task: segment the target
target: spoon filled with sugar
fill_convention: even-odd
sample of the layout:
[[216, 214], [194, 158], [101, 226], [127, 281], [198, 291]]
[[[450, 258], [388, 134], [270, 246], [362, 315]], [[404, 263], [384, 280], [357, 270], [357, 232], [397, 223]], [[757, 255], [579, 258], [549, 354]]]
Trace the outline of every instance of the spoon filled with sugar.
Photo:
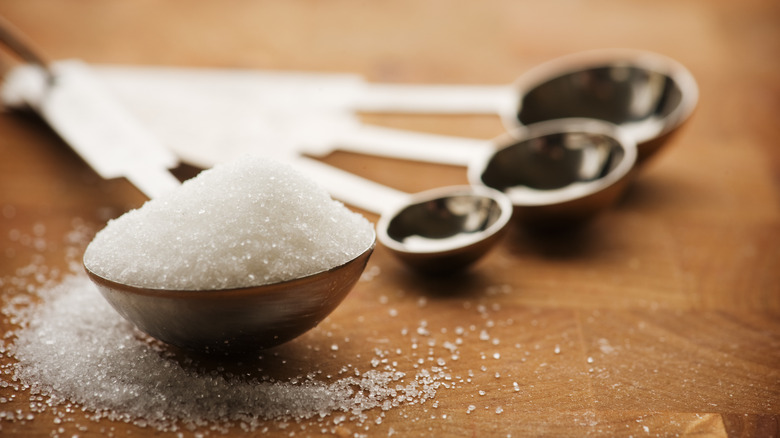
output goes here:
[[374, 248], [376, 238], [372, 225], [364, 218], [330, 197], [323, 189], [290, 166], [276, 161], [247, 157], [202, 172], [179, 187], [112, 221], [96, 235], [85, 251], [84, 264], [88, 275], [111, 305], [141, 330], [160, 340], [186, 349], [215, 353], [250, 352], [284, 343], [313, 328], [337, 307], [359, 279]]
[[262, 159], [245, 159], [215, 167], [182, 184], [167, 170], [175, 165], [178, 159], [105, 91], [86, 64], [73, 62], [51, 66], [14, 27], [0, 18], [0, 41], [35, 67], [33, 72], [5, 83], [2, 100], [33, 109], [103, 178], [125, 177], [151, 199], [141, 207], [107, 223], [85, 250], [84, 266], [89, 277], [119, 314], [156, 339], [184, 348], [205, 352], [246, 352], [281, 344], [311, 329], [335, 309], [359, 279], [374, 248], [376, 235], [369, 221], [332, 199], [323, 189], [287, 165]]

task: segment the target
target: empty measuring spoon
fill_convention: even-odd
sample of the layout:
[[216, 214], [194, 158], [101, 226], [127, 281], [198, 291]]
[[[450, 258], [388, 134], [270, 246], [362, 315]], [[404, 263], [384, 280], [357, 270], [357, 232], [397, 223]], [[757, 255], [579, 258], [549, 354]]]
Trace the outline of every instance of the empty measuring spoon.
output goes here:
[[681, 64], [663, 55], [639, 50], [616, 49], [584, 52], [562, 57], [540, 65], [522, 75], [515, 83], [519, 96], [514, 114], [504, 114], [503, 118], [507, 126], [525, 125], [541, 121], [569, 117], [584, 117], [601, 119], [617, 125], [636, 140], [638, 152], [637, 162], [642, 163], [656, 152], [666, 141], [691, 115], [698, 101], [698, 87], [691, 73]]
[[484, 185], [504, 192], [514, 204], [517, 219], [530, 225], [549, 227], [583, 223], [617, 201], [630, 181], [637, 157], [637, 150], [633, 138], [611, 123], [593, 119], [558, 119], [529, 125], [496, 141], [497, 147], [492, 150], [482, 149], [468, 167], [469, 181], [475, 185]]
[[[175, 146], [179, 143], [188, 145], [180, 149], [197, 149], [198, 138], [207, 138], [223, 124], [215, 122], [210, 130], [208, 120], [227, 120], [231, 127], [221, 132], [232, 132], [227, 145], [245, 152], [258, 143], [253, 140], [266, 136], [263, 126], [288, 126], [287, 133], [305, 133], [312, 114], [368, 112], [499, 114], [508, 129], [536, 122], [558, 118], [581, 117], [604, 119], [627, 129], [638, 143], [639, 163], [654, 154], [691, 114], [698, 100], [698, 88], [692, 75], [684, 66], [666, 56], [641, 50], [612, 49], [581, 52], [548, 61], [522, 74], [510, 85], [434, 85], [369, 83], [356, 75], [294, 72], [273, 72], [249, 70], [98, 66], [101, 76], [127, 105], [143, 117], [149, 126], [160, 125], [163, 132], [182, 125], [199, 127], [191, 137], [196, 141], [170, 141]], [[328, 148], [430, 161], [430, 157], [411, 152], [420, 148], [388, 147], [382, 136], [393, 138], [396, 133], [368, 128], [352, 136], [342, 134], [334, 146], [333, 137], [328, 137]], [[294, 141], [288, 143], [306, 146], [308, 153], [325, 153], [320, 132], [309, 130], [307, 142]], [[188, 123], [188, 112], [197, 112], [189, 120], [201, 120], [198, 124]], [[442, 138], [451, 143], [460, 143], [454, 138]], [[178, 109], [170, 107], [172, 102], [178, 102]]]
[[485, 186], [506, 192], [515, 207], [517, 219], [526, 223], [556, 225], [580, 223], [615, 202], [628, 183], [637, 159], [636, 143], [628, 133], [611, 123], [595, 119], [570, 118], [546, 121], [518, 127], [490, 141], [473, 140], [450, 144], [433, 142], [427, 144], [426, 153], [433, 161], [467, 166], [470, 184]]
[[479, 113], [490, 112], [500, 115], [507, 129], [553, 119], [579, 117], [605, 120], [619, 126], [630, 134], [637, 144], [639, 164], [652, 156], [691, 115], [698, 101], [698, 87], [692, 74], [680, 63], [663, 55], [640, 50], [624, 49], [608, 49], [582, 52], [565, 56], [543, 63], [520, 75], [511, 87], [501, 86], [474, 86], [366, 85], [365, 92], [352, 108], [358, 111], [385, 111], [414, 112], [416, 106], [421, 113], [439, 111], [443, 113], [472, 112]]
[[[237, 70], [102, 66], [96, 70], [126, 106], [186, 161], [201, 166], [215, 161], [209, 155], [237, 156], [248, 152], [290, 156], [302, 151], [320, 156], [337, 149], [368, 154], [448, 164], [465, 164], [463, 150], [484, 141], [473, 139], [401, 131], [362, 124], [355, 116], [354, 111], [434, 113], [498, 113], [509, 130], [535, 122], [566, 117], [602, 118], [626, 129], [637, 143], [639, 163], [657, 151], [691, 114], [697, 102], [698, 90], [692, 75], [684, 66], [665, 56], [643, 51], [627, 50], [597, 50], [568, 55], [542, 64], [521, 75], [512, 86], [387, 84], [367, 83], [355, 75], [269, 72]], [[441, 154], [430, 150], [438, 145], [449, 148], [449, 153]], [[263, 144], [288, 145], [288, 148], [262, 148]]]
[[378, 240], [403, 262], [415, 269], [427, 272], [449, 272], [462, 269], [473, 263], [496, 244], [512, 217], [512, 206], [508, 198], [500, 192], [484, 186], [460, 186], [444, 187], [413, 194], [407, 194], [359, 177], [312, 159], [299, 158], [292, 163], [327, 189], [332, 196], [356, 207], [381, 215], [377, 225]]

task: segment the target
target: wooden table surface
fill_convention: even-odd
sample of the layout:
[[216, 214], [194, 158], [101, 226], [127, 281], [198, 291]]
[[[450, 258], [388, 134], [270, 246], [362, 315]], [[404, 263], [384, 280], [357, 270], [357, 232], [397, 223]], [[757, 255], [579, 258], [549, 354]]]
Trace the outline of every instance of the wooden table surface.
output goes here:
[[[623, 47], [652, 50], [676, 59], [691, 69], [700, 86], [700, 103], [692, 119], [655, 159], [643, 169], [623, 200], [577, 234], [543, 236], [514, 227], [496, 249], [467, 273], [428, 279], [407, 270], [381, 246], [373, 254], [364, 277], [338, 309], [315, 330], [265, 356], [257, 365], [286, 378], [280, 362], [334, 374], [345, 366], [369, 370], [377, 349], [393, 352], [399, 370], [411, 374], [415, 363], [443, 355], [449, 375], [468, 381], [438, 390], [434, 399], [422, 404], [405, 404], [381, 414], [375, 410], [366, 424], [343, 423], [324, 432], [345, 436], [774, 436], [780, 434], [780, 41], [780, 3], [769, 0], [634, 1], [480, 1], [408, 0], [389, 2], [346, 0], [112, 2], [84, 0], [68, 2], [1, 0], [0, 13], [21, 28], [53, 59], [80, 58], [93, 63], [251, 68], [360, 73], [373, 82], [505, 84], [530, 67], [558, 56], [592, 48]], [[0, 118], [0, 269], [3, 303], [22, 292], [13, 280], [32, 260], [47, 267], [54, 278], [69, 270], [74, 244], [81, 251], [85, 242], [64, 243], [76, 225], [93, 235], [109, 219], [143, 204], [145, 198], [125, 180], [103, 181], [39, 120], [31, 115], [2, 112]], [[467, 181], [464, 169], [339, 153], [324, 158], [327, 162], [402, 190], [414, 191]], [[58, 421], [45, 412], [13, 421], [0, 420], [0, 436], [101, 436], [176, 435], [122, 422]], [[365, 120], [382, 125], [487, 139], [504, 132], [498, 118], [487, 116], [426, 116], [372, 115]], [[29, 411], [29, 393], [0, 387], [0, 412]], [[268, 435], [319, 435], [320, 428], [267, 422]], [[460, 337], [457, 360], [451, 360], [442, 344]], [[0, 331], [8, 333], [16, 326], [5, 318]], [[193, 170], [183, 167], [178, 175], [191, 176]]]

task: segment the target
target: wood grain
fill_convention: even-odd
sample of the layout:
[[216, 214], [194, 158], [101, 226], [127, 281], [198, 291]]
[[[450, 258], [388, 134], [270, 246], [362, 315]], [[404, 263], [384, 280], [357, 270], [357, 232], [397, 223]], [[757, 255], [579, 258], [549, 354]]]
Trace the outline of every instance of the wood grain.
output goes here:
[[[470, 271], [450, 277], [426, 278], [409, 271], [379, 246], [363, 279], [338, 309], [316, 329], [249, 364], [278, 380], [316, 369], [336, 377], [342, 368], [369, 369], [378, 351], [398, 363], [397, 368], [413, 374], [416, 364], [443, 358], [455, 384], [437, 392], [435, 401], [369, 413], [369, 427], [347, 423], [325, 430], [325, 435], [412, 436], [778, 436], [780, 432], [780, 139], [780, 4], [772, 1], [527, 1], [497, 0], [464, 3], [430, 0], [375, 2], [348, 0], [110, 2], [91, 0], [68, 2], [0, 0], [0, 13], [21, 28], [53, 59], [76, 57], [95, 63], [229, 67], [362, 73], [373, 82], [508, 84], [524, 70], [557, 56], [586, 49], [618, 46], [651, 50], [673, 57], [690, 68], [701, 87], [700, 103], [692, 119], [643, 170], [622, 201], [581, 231], [549, 236], [514, 227], [500, 246]], [[31, 114], [1, 112], [0, 119], [0, 273], [3, 304], [24, 292], [20, 278], [31, 263], [46, 267], [45, 279], [59, 279], [79, 262], [79, 250], [106, 221], [142, 204], [145, 198], [124, 180], [102, 181], [53, 132]], [[335, 152], [323, 161], [409, 192], [466, 181], [464, 169]], [[50, 411], [30, 419], [0, 420], [0, 436], [176, 436], [121, 422], [78, 419], [59, 423]], [[366, 122], [430, 132], [490, 138], [504, 131], [495, 117], [369, 115]], [[317, 422], [287, 425], [267, 422], [271, 436], [318, 436], [322, 431]], [[0, 412], [28, 411], [31, 394], [0, 387]], [[455, 360], [443, 345], [461, 339]], [[67, 241], [75, 227], [83, 231], [80, 241]], [[176, 171], [184, 179], [197, 170], [184, 166]], [[1, 332], [11, 332], [15, 325], [2, 318]], [[234, 426], [227, 433], [238, 436], [244, 431]]]

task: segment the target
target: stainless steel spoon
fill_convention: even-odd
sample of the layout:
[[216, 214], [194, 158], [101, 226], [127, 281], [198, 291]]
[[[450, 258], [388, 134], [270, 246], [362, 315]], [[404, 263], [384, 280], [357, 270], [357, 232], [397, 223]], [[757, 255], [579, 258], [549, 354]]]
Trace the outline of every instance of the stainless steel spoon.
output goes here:
[[159, 340], [182, 348], [208, 353], [249, 353], [281, 344], [295, 338], [316, 326], [337, 307], [358, 281], [375, 247], [375, 239], [363, 252], [347, 263], [309, 276], [263, 286], [218, 290], [174, 290], [141, 288], [118, 283], [97, 275], [86, 267], [87, 274], [114, 309], [144, 332]]
[[469, 181], [474, 185], [484, 185], [504, 192], [514, 204], [516, 219], [528, 225], [548, 227], [570, 226], [582, 224], [616, 202], [624, 191], [636, 169], [637, 149], [632, 137], [611, 123], [593, 119], [558, 119], [525, 126], [496, 140], [494, 149], [484, 148], [475, 155], [468, 167]]
[[[539, 65], [520, 75], [511, 86], [479, 86], [371, 85], [353, 106], [355, 110], [387, 112], [492, 113], [498, 114], [508, 130], [543, 121], [565, 118], [588, 118], [604, 120], [617, 125], [632, 137], [638, 148], [637, 164], [641, 164], [657, 152], [691, 115], [698, 102], [698, 86], [690, 71], [677, 61], [663, 55], [647, 51], [630, 49], [603, 49], [582, 52], [560, 57]], [[452, 143], [451, 151], [447, 153], [445, 144], [439, 153], [433, 150], [439, 145], [432, 142], [427, 151], [429, 158], [421, 157], [419, 153], [402, 148], [388, 149], [377, 148], [373, 153], [399, 158], [465, 165], [462, 149], [472, 147], [465, 139]], [[345, 142], [337, 148], [366, 154], [368, 145]], [[481, 140], [473, 140], [471, 144], [478, 146]]]
[[[375, 246], [375, 239], [361, 254], [346, 264], [302, 278], [261, 286], [222, 290], [174, 290], [141, 288], [115, 282], [97, 275], [85, 267], [89, 276], [112, 306], [123, 316], [149, 335], [170, 344], [189, 349], [213, 353], [234, 352], [248, 352], [281, 344], [298, 336], [318, 324], [342, 301], [360, 277]], [[502, 193], [485, 187], [459, 187], [438, 189], [415, 195], [407, 195], [313, 160], [302, 158], [295, 161], [294, 165], [346, 201], [371, 211], [385, 211], [377, 226], [380, 241], [410, 266], [430, 272], [447, 271], [461, 269], [479, 258], [497, 242], [512, 215], [511, 203]]]
[[698, 101], [698, 87], [692, 74], [680, 63], [660, 54], [639, 50], [614, 49], [588, 51], [565, 56], [539, 65], [519, 77], [514, 85], [518, 95], [515, 111], [501, 115], [506, 126], [527, 125], [541, 121], [571, 117], [593, 118], [608, 121], [619, 126], [631, 136], [637, 144], [638, 153], [637, 162], [641, 164], [658, 151], [669, 138], [691, 115]]
[[407, 194], [311, 159], [301, 158], [294, 161], [295, 165], [328, 190], [332, 196], [356, 207], [381, 215], [377, 225], [378, 240], [403, 262], [414, 269], [426, 272], [448, 272], [463, 269], [484, 255], [498, 240], [509, 223], [513, 210], [511, 202], [503, 193], [485, 186], [453, 186], [434, 189], [415, 194]]
[[[233, 70], [132, 67], [97, 67], [98, 75], [146, 124], [186, 161], [206, 168], [215, 163], [214, 155], [221, 157], [255, 153], [293, 155], [302, 149], [306, 154], [322, 156], [336, 149], [366, 154], [465, 166], [463, 150], [486, 141], [475, 139], [407, 132], [360, 123], [353, 112], [498, 114], [509, 131], [535, 122], [560, 118], [579, 117], [603, 119], [627, 129], [638, 146], [640, 164], [653, 155], [690, 116], [698, 101], [698, 88], [693, 76], [683, 65], [663, 55], [639, 50], [613, 49], [588, 51], [564, 56], [541, 64], [520, 75], [512, 85], [456, 85], [368, 84], [352, 76]], [[289, 146], [262, 149], [268, 144]]]
[[157, 339], [182, 348], [209, 353], [246, 353], [275, 346], [288, 341], [306, 332], [318, 324], [334, 310], [358, 281], [375, 247], [376, 239], [375, 233], [371, 242], [350, 261], [320, 272], [286, 281], [263, 285], [228, 289], [204, 290], [181, 290], [141, 287], [125, 284], [97, 275], [85, 262], [84, 269], [106, 299], [119, 314], [136, 325], [139, 329]]
[[[519, 127], [491, 141], [476, 141], [470, 144], [463, 143], [450, 147], [431, 143], [427, 154], [456, 158], [467, 167], [470, 185], [488, 187], [506, 193], [514, 206], [516, 219], [528, 225], [567, 226], [582, 223], [615, 202], [625, 189], [632, 176], [637, 158], [637, 147], [632, 137], [615, 125], [601, 120], [574, 118], [552, 120]], [[324, 184], [341, 199], [353, 197], [353, 205], [360, 206], [373, 197], [369, 194], [361, 196], [342, 193], [341, 184]], [[359, 193], [354, 187], [370, 186], [371, 182], [363, 181], [342, 185]], [[381, 205], [372, 205], [364, 208], [370, 211], [382, 212]], [[381, 242], [383, 227], [379, 226], [379, 237]]]
[[[375, 246], [375, 235], [369, 245], [350, 261], [322, 272], [287, 281], [261, 286], [219, 290], [175, 290], [142, 288], [119, 283], [95, 274], [85, 265], [87, 274], [110, 304], [124, 317], [148, 334], [160, 340], [183, 348], [207, 352], [248, 352], [277, 345], [299, 336], [316, 325], [335, 309], [359, 279]], [[37, 110], [89, 164], [103, 175], [125, 176], [151, 198], [177, 187], [179, 183], [165, 168], [166, 150], [105, 93], [93, 87], [88, 68], [82, 65], [66, 70], [50, 69], [47, 61], [34, 50], [14, 28], [0, 18], [0, 40], [24, 59], [35, 64], [40, 74], [55, 79], [41, 82], [34, 92], [20, 94], [23, 100]], [[69, 116], [69, 111], [78, 113], [78, 117]], [[118, 143], [115, 138], [127, 140]]]

